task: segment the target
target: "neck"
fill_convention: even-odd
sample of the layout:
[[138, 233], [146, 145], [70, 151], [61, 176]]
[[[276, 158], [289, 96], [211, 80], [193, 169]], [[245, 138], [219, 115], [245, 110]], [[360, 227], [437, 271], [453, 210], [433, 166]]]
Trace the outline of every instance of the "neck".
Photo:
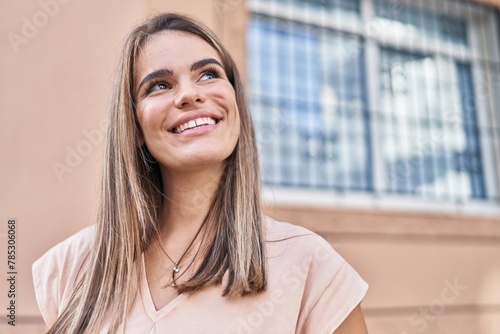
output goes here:
[[168, 170], [162, 170], [163, 187], [165, 196], [163, 202], [161, 213], [161, 224], [160, 228], [161, 238], [165, 244], [169, 244], [174, 248], [184, 249], [193, 239], [203, 223], [209, 210], [216, 190], [217, 190], [223, 169], [222, 164], [202, 170], [185, 172], [175, 172]]

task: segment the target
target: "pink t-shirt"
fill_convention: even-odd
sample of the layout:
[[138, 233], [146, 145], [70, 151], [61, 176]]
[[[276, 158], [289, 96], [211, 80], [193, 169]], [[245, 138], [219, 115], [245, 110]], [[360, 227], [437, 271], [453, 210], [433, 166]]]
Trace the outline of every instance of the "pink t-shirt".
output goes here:
[[[222, 296], [223, 286], [214, 286], [192, 294], [182, 294], [161, 309], [156, 310], [152, 300], [146, 279], [141, 279], [142, 283], [137, 290], [137, 297], [127, 320], [126, 332], [146, 334], [160, 333], [249, 334], [282, 334], [293, 333], [332, 334], [349, 314], [361, 301], [366, 293], [368, 286], [348, 263], [321, 237], [301, 227], [267, 218], [266, 223], [266, 238], [268, 265], [268, 288], [260, 294], [231, 299]], [[62, 310], [82, 273], [81, 269], [87, 258], [93, 239], [94, 227], [88, 227], [54, 247], [33, 264], [33, 276], [37, 301], [44, 320], [48, 326], [52, 325]], [[140, 273], [145, 278], [145, 271], [143, 266]]]

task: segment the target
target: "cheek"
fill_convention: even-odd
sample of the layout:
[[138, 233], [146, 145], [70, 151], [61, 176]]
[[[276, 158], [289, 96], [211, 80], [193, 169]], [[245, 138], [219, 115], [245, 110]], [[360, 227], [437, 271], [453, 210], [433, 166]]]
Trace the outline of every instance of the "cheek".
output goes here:
[[228, 114], [228, 117], [232, 119], [234, 123], [238, 123], [240, 122], [239, 115], [239, 110], [234, 93], [229, 92], [220, 99], [224, 101], [225, 102], [223, 102], [226, 106]]
[[137, 119], [144, 136], [146, 138], [156, 131], [161, 129], [166, 113], [161, 103], [150, 103], [146, 105], [138, 106], [137, 113]]
[[232, 139], [236, 138], [236, 140], [239, 138], [241, 130], [241, 120], [240, 118], [238, 106], [237, 106], [235, 101], [233, 105], [230, 109], [229, 107], [229, 112], [228, 119], [230, 120], [231, 130], [231, 137]]
[[138, 125], [140, 129], [139, 129], [143, 141], [147, 141], [150, 131], [149, 132], [148, 119], [147, 114], [143, 111], [138, 111], [137, 114]]
[[229, 136], [227, 138], [227, 142], [229, 143], [228, 147], [230, 147], [231, 152], [234, 151], [235, 147], [236, 147], [241, 135], [241, 127], [240, 118], [238, 112], [236, 112], [236, 115], [231, 125], [231, 128]]
[[238, 110], [236, 109], [235, 119], [234, 124], [234, 129], [235, 135], [238, 139], [239, 138], [241, 130], [241, 122]]
[[137, 122], [142, 132], [144, 132], [145, 122], [145, 115], [143, 111], [137, 110], [136, 114]]

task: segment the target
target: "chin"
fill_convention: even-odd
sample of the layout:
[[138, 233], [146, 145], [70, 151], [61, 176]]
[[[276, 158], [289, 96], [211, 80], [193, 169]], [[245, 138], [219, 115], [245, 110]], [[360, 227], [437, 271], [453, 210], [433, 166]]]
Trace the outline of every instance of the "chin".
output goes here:
[[182, 159], [178, 159], [175, 161], [166, 161], [163, 163], [160, 162], [165, 168], [170, 170], [175, 171], [175, 170], [184, 172], [197, 171], [214, 167], [218, 167], [223, 168], [224, 163], [226, 159], [230, 156], [231, 152], [227, 154], [221, 154], [222, 152], [206, 152], [200, 152], [200, 154], [191, 154]]

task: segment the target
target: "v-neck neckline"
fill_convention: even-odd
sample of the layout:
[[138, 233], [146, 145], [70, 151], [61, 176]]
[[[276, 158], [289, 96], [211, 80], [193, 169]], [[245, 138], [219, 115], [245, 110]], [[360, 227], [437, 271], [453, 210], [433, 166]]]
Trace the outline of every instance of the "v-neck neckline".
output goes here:
[[146, 274], [145, 264], [144, 253], [142, 253], [142, 264], [141, 269], [142, 273], [141, 286], [141, 297], [144, 308], [146, 313], [151, 320], [156, 323], [157, 322], [168, 314], [172, 312], [179, 304], [187, 298], [187, 294], [181, 294], [176, 297], [164, 306], [157, 310], [154, 304], [153, 300], [149, 286]]

